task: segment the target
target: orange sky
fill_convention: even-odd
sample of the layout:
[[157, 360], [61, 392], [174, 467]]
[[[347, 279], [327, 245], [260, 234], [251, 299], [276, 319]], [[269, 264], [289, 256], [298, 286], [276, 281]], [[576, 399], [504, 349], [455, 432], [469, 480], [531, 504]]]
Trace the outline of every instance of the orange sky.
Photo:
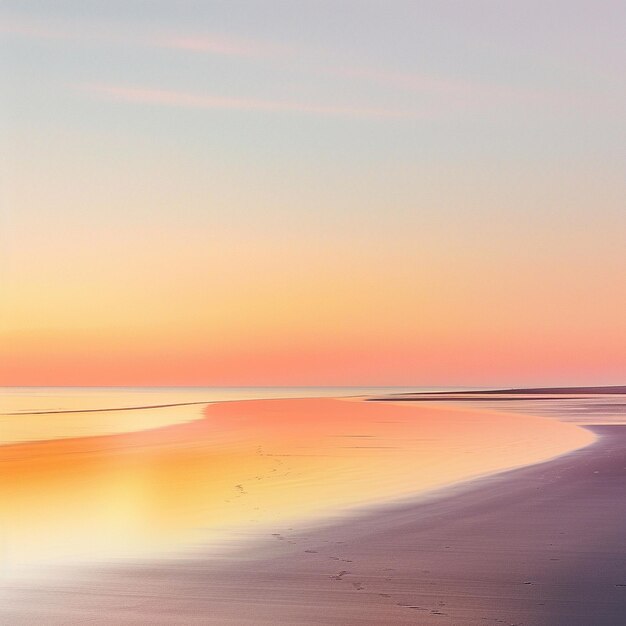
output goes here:
[[[622, 383], [626, 367], [626, 290], [623, 283], [626, 222], [620, 102], [625, 102], [622, 76], [611, 44], [622, 40], [599, 10], [586, 17], [567, 11], [547, 29], [512, 7], [494, 13], [492, 22], [448, 14], [442, 7], [417, 8], [399, 3], [393, 19], [374, 8], [338, 40], [329, 16], [314, 8], [280, 12], [251, 25], [240, 15], [193, 13], [182, 7], [173, 14], [141, 16], [119, 6], [107, 17], [61, 6], [56, 14], [34, 9], [0, 13], [0, 33], [6, 41], [7, 107], [0, 229], [0, 385], [454, 385]], [[604, 30], [587, 27], [596, 18]]]

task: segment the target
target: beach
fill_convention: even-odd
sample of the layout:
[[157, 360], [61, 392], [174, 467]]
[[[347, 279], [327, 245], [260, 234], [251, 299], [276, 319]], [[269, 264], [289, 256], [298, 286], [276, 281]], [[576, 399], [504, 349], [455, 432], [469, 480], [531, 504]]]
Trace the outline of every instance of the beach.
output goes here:
[[361, 398], [313, 398], [222, 402], [206, 405], [195, 420], [137, 432], [2, 445], [5, 546], [5, 569], [0, 616], [5, 623], [223, 623], [346, 624], [389, 623], [616, 624], [625, 609], [625, 507], [626, 425], [581, 427], [551, 419], [462, 406], [408, 402], [366, 402]]
[[440, 624], [615, 625], [622, 622], [626, 605], [626, 562], [624, 476], [626, 453], [626, 427], [595, 428], [600, 439], [590, 446], [548, 462], [475, 481], [472, 485], [449, 490], [424, 502], [395, 506], [372, 513], [361, 513], [348, 522], [304, 533], [284, 531], [249, 555], [231, 559], [218, 559], [169, 561], [88, 573], [82, 580], [41, 586], [16, 585], [6, 591], [0, 616], [10, 624], [46, 623], [263, 624]]
[[[38, 432], [52, 433], [54, 428], [34, 429], [34, 440], [0, 445], [0, 487], [5, 576], [33, 576], [46, 568], [54, 572], [65, 566], [175, 556], [212, 545], [220, 552], [270, 534], [283, 523], [317, 523], [348, 515], [355, 507], [383, 503], [501, 470], [540, 461], [590, 443], [594, 435], [576, 426], [544, 418], [439, 405], [427, 406], [410, 403], [376, 403], [354, 398], [291, 398], [230, 401], [188, 405], [156, 406], [153, 400], [141, 410], [124, 396], [125, 405], [118, 410], [73, 409], [62, 413], [6, 416], [20, 424], [43, 419], [64, 425], [55, 438], [40, 440]], [[102, 423], [121, 426], [118, 431], [102, 435]], [[131, 425], [158, 424], [141, 430], [129, 431]]]
[[151, 625], [316, 626], [404, 625], [626, 626], [626, 328], [624, 143], [626, 2], [383, 1], [3, 1], [0, 5], [3, 146], [0, 228], [0, 626]]
[[347, 522], [305, 533], [293, 533], [286, 529], [251, 555], [232, 560], [169, 561], [88, 574], [84, 580], [44, 586], [17, 585], [8, 590], [0, 615], [6, 623], [90, 623], [359, 624], [441, 624], [614, 625], [622, 622], [626, 605], [624, 463], [626, 459], [626, 427], [595, 428], [600, 440], [588, 447], [543, 464], [482, 479], [419, 503], [395, 506], [372, 513], [363, 513]]

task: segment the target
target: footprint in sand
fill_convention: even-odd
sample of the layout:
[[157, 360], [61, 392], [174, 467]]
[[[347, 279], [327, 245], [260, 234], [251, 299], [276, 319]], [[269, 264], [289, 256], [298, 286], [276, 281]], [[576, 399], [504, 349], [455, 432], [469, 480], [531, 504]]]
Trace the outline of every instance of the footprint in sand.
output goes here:
[[416, 605], [411, 605], [403, 603], [396, 603], [396, 605], [405, 608], [422, 611], [426, 611], [429, 609]]

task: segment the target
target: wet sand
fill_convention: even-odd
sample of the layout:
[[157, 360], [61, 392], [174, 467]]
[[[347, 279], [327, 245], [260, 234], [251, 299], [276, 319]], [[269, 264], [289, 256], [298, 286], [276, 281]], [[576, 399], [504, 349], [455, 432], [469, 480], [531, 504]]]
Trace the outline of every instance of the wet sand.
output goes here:
[[467, 396], [484, 395], [494, 396], [503, 395], [507, 396], [528, 395], [537, 395], [541, 396], [550, 395], [615, 395], [626, 394], [626, 386], [622, 385], [613, 385], [611, 386], [545, 387], [525, 388], [486, 389], [470, 390], [459, 392], [442, 391], [432, 392], [407, 392], [389, 395], [404, 397], [408, 399], [430, 396], [449, 397], [456, 395], [463, 395]]
[[[66, 566], [124, 560], [160, 559], [208, 545], [239, 547], [242, 535], [268, 534], [287, 521], [308, 523], [350, 513], [351, 507], [384, 502], [481, 475], [544, 460], [589, 443], [594, 436], [577, 426], [540, 418], [439, 406], [435, 407], [317, 398], [221, 402], [202, 407], [186, 406], [104, 412], [109, 424], [122, 420], [126, 428], [165, 419], [174, 422], [159, 428], [102, 436], [68, 437], [0, 446], [0, 523], [2, 542], [2, 571], [6, 577], [39, 575], [41, 567], [57, 570]], [[61, 423], [66, 433], [103, 423], [101, 413], [63, 413]], [[57, 415], [37, 415], [36, 420], [51, 419], [44, 432], [55, 432]], [[14, 417], [20, 425], [26, 418]]]
[[283, 527], [250, 550], [226, 557], [171, 560], [84, 572], [79, 579], [40, 586], [14, 583], [5, 589], [0, 616], [2, 623], [179, 624], [507, 624], [552, 626], [615, 625], [624, 623], [626, 608], [626, 426], [598, 426], [591, 429], [600, 437], [591, 445], [538, 465], [501, 473], [435, 492], [432, 496], [392, 506], [373, 507], [324, 528], [294, 531]]

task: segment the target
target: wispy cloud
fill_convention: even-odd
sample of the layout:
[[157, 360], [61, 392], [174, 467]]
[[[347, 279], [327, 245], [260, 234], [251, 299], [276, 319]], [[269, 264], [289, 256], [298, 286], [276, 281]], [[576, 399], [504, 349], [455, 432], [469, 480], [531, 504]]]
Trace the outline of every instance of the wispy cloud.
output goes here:
[[[40, 21], [8, 16], [0, 16], [0, 33], [37, 40], [66, 41], [104, 45], [118, 45], [177, 51], [182, 53], [201, 54], [281, 63], [297, 69], [303, 59], [311, 59], [312, 51], [278, 42], [241, 37], [218, 33], [131, 32], [94, 22]], [[424, 107], [443, 108], [450, 111], [488, 110], [500, 105], [543, 103], [561, 103], [566, 95], [483, 80], [444, 76], [367, 66], [343, 66], [339, 60], [333, 67], [328, 65], [329, 52], [322, 55], [316, 54], [314, 63], [305, 63], [302, 69], [339, 80], [379, 85], [387, 90], [417, 96], [420, 110]], [[177, 94], [175, 98], [172, 92], [136, 89], [144, 94], [146, 101], [164, 104], [191, 107], [295, 111], [331, 115], [357, 115], [363, 117], [424, 117], [415, 113], [369, 108], [312, 105], [258, 100], [245, 100]], [[123, 88], [111, 87], [107, 95], [121, 99]], [[138, 98], [127, 89], [126, 100]]]
[[109, 26], [92, 23], [70, 23], [63, 21], [40, 21], [4, 16], [0, 16], [0, 33], [37, 40], [76, 41], [80, 42], [116, 45], [120, 44], [151, 48], [159, 48], [177, 50], [224, 56], [232, 56], [252, 58], [257, 57], [268, 57], [289, 54], [290, 50], [287, 46], [271, 42], [239, 37], [216, 33], [147, 33], [125, 32], [119, 29], [114, 30]]
[[240, 111], [285, 112], [326, 116], [338, 116], [360, 118], [402, 119], [427, 117], [426, 113], [421, 114], [415, 111], [368, 107], [320, 104], [277, 100], [269, 100], [253, 98], [238, 98], [210, 95], [195, 94], [186, 92], [104, 84], [86, 84], [78, 86], [82, 92], [110, 100], [131, 103], [195, 109], [215, 109]]
[[522, 88], [476, 80], [453, 77], [438, 76], [420, 73], [403, 72], [369, 67], [336, 67], [324, 69], [326, 73], [347, 79], [378, 84], [404, 91], [437, 97], [448, 102], [461, 102], [479, 104], [501, 104], [505, 102], [514, 100], [526, 103], [547, 98], [547, 95], [540, 91], [528, 88]]
[[188, 36], [165, 36], [152, 38], [149, 43], [157, 47], [201, 53], [252, 58], [257, 57], [270, 57], [288, 53], [289, 49], [285, 46], [261, 41], [217, 35], [203, 35], [197, 36], [192, 35]]
[[43, 24], [39, 22], [15, 19], [10, 17], [0, 16], [0, 33], [7, 35], [11, 35], [35, 39], [68, 39], [72, 38], [71, 32], [67, 29], [55, 25]]

